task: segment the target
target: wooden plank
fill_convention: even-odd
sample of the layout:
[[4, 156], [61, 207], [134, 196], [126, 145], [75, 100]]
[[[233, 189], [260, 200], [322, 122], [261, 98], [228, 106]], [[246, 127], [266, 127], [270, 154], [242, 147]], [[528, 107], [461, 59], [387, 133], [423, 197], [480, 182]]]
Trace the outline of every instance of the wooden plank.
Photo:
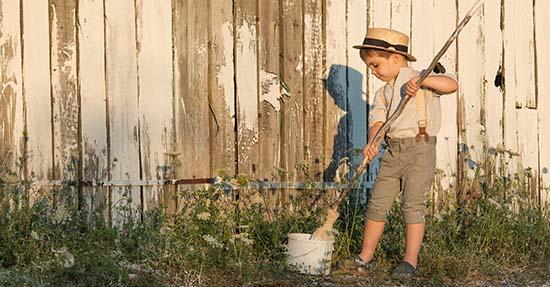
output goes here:
[[235, 148], [235, 97], [234, 87], [233, 38], [233, 0], [211, 0], [210, 8], [211, 18], [210, 27], [212, 43], [210, 53], [211, 57], [210, 72], [210, 87], [211, 95], [210, 99], [214, 117], [211, 121], [210, 137], [212, 142], [211, 159], [212, 170], [214, 175], [219, 175], [225, 173], [229, 175], [235, 175], [235, 163], [236, 159]]
[[348, 135], [351, 145], [349, 148], [354, 150], [350, 154], [354, 166], [358, 166], [363, 159], [362, 150], [367, 142], [367, 108], [368, 104], [366, 80], [367, 75], [366, 66], [360, 57], [358, 50], [352, 47], [363, 42], [367, 26], [367, 17], [366, 12], [368, 8], [366, 0], [349, 0], [347, 7], [348, 20], [346, 24], [348, 33], [346, 47], [348, 55], [347, 72], [347, 93], [349, 110], [348, 119]]
[[24, 149], [24, 129], [25, 121], [23, 113], [24, 109], [21, 62], [21, 53], [20, 6], [20, 2], [12, 1], [2, 1], [0, 4], [0, 30], [2, 35], [0, 37], [0, 77], [2, 85], [0, 95], [0, 177], [4, 176], [8, 173], [12, 172], [19, 176], [22, 180], [25, 176], [24, 171], [19, 169], [19, 159], [23, 155]]
[[176, 131], [178, 159], [177, 178], [202, 178], [210, 175], [210, 160], [209, 121], [208, 88], [208, 12], [207, 1], [196, 1], [179, 1], [175, 3], [174, 10], [176, 17], [175, 27], [186, 27], [175, 35], [175, 60], [177, 64], [174, 77], [177, 109], [175, 114], [177, 127]]
[[[370, 6], [370, 12], [371, 18], [369, 23], [369, 27], [382, 28], [387, 28], [391, 27], [391, 1], [379, 0], [368, 0], [371, 1]], [[375, 77], [369, 70], [369, 76], [368, 80], [369, 84], [369, 104], [372, 104], [376, 91], [385, 84], [385, 83]]]
[[[475, 165], [480, 163], [483, 158], [482, 153], [484, 149], [485, 125], [482, 113], [485, 109], [485, 96], [482, 89], [485, 78], [484, 67], [484, 51], [485, 47], [484, 40], [483, 15], [482, 11], [478, 11], [471, 19], [467, 26], [462, 30], [458, 43], [458, 73], [460, 77], [458, 96], [459, 121], [458, 126], [460, 130], [459, 136], [460, 154], [466, 163], [463, 170], [457, 172], [463, 172], [472, 179], [474, 175]], [[458, 2], [458, 7], [459, 19], [462, 19], [476, 1], [474, 0], [466, 0]]]
[[[110, 180], [138, 179], [140, 175], [138, 121], [137, 74], [137, 61], [135, 19], [135, 8], [133, 0], [105, 0], [106, 32], [106, 79], [108, 103], [108, 124], [110, 136], [109, 140], [110, 148], [109, 166], [112, 166]], [[111, 196], [111, 216], [114, 224], [119, 224], [125, 215], [129, 213], [137, 218], [141, 209], [140, 202], [140, 189], [132, 186], [124, 188], [113, 188]]]
[[192, 0], [194, 1], [173, 1], [174, 27], [179, 27], [174, 34], [174, 44], [176, 65], [174, 69], [174, 82], [175, 102], [177, 106], [175, 110], [176, 126], [176, 149], [178, 156], [175, 164], [177, 178], [203, 178], [211, 175], [211, 160], [210, 153], [213, 147], [210, 138], [210, 130], [211, 126], [209, 104], [209, 76], [208, 72], [209, 54], [208, 44], [209, 10], [209, 1]]
[[484, 85], [484, 89], [486, 94], [486, 103], [487, 109], [485, 110], [486, 120], [485, 118], [488, 147], [494, 148], [503, 143], [503, 128], [502, 124], [503, 110], [503, 87], [496, 86], [495, 81], [500, 72], [502, 72], [503, 58], [503, 45], [502, 32], [500, 28], [501, 18], [501, 4], [497, 1], [488, 1], [484, 3], [484, 12], [485, 16], [484, 20], [485, 34], [484, 32], [486, 50], [485, 48], [485, 67], [486, 81]]
[[537, 110], [533, 109], [523, 108], [518, 111], [518, 128], [518, 141], [518, 147], [519, 159], [518, 168], [522, 168], [518, 172], [520, 176], [519, 178], [524, 182], [524, 199], [528, 199], [530, 203], [534, 203], [538, 201], [538, 174], [538, 138], [538, 130], [534, 128], [526, 128], [533, 125], [538, 121], [537, 114]]
[[28, 140], [27, 145], [27, 176], [31, 181], [48, 180], [52, 179], [52, 164], [53, 160], [52, 139], [52, 126], [50, 76], [50, 54], [48, 1], [23, 0], [22, 4], [23, 18], [22, 39], [23, 49], [23, 76], [24, 94], [26, 105], [26, 116]]
[[[342, 1], [332, 0], [328, 0], [327, 5], [326, 27], [327, 33], [326, 39], [327, 57], [326, 68], [328, 72], [326, 83], [325, 83], [328, 94], [326, 99], [325, 122], [325, 158], [329, 161], [325, 170], [324, 181], [340, 181], [344, 179], [338, 171], [341, 162], [348, 154], [348, 124], [347, 113], [348, 109], [347, 80], [347, 44], [346, 35], [347, 30], [346, 3]], [[345, 171], [347, 164], [344, 163], [341, 170]]]
[[[90, 182], [99, 181], [106, 181], [109, 177], [106, 103], [105, 66], [104, 10], [103, 2], [91, 0], [80, 0], [78, 4], [78, 19], [79, 27], [78, 40], [79, 44], [78, 79], [80, 88], [82, 129], [82, 180]], [[108, 188], [101, 187], [99, 188], [84, 188], [83, 191], [86, 204], [89, 210], [106, 219], [108, 218], [109, 209]]]
[[[80, 103], [80, 99], [77, 89], [77, 62], [76, 23], [76, 0], [67, 1], [59, 0], [50, 0], [50, 12], [49, 16], [50, 26], [50, 49], [51, 57], [50, 66], [52, 97], [53, 143], [53, 180], [76, 180], [80, 178]], [[65, 194], [60, 203], [68, 205], [82, 205], [81, 189], [71, 187], [70, 192]], [[58, 200], [54, 197], [54, 202]]]
[[536, 57], [537, 93], [538, 103], [537, 107], [538, 113], [538, 121], [539, 143], [538, 149], [539, 155], [539, 165], [540, 185], [539, 192], [540, 204], [547, 208], [550, 204], [550, 151], [548, 147], [550, 143], [550, 116], [548, 112], [550, 108], [550, 97], [544, 95], [550, 94], [550, 66], [546, 63], [550, 63], [550, 40], [546, 35], [546, 30], [550, 25], [550, 17], [548, 17], [547, 12], [550, 11], [550, 1], [537, 0], [535, 3], [535, 41]]
[[[534, 64], [533, 25], [533, 0], [517, 1], [512, 1], [508, 0], [506, 4], [505, 20], [507, 24], [507, 28], [515, 38], [513, 43], [508, 50], [514, 54], [512, 59], [514, 66], [512, 71], [508, 70], [509, 74], [511, 72], [515, 73], [517, 89], [523, 92], [515, 93], [516, 105], [517, 108], [523, 107], [536, 108], [534, 88]], [[518, 23], [522, 23], [520, 26]]]
[[315, 181], [321, 181], [322, 179], [324, 164], [323, 150], [324, 146], [324, 132], [323, 128], [324, 110], [323, 76], [324, 68], [325, 43], [323, 27], [323, 5], [322, 1], [316, 0], [308, 0], [304, 2], [304, 92], [304, 143], [305, 159], [308, 165], [308, 178]]
[[201, 177], [207, 177], [210, 173], [210, 156], [209, 123], [208, 84], [208, 9], [207, 1], [195, 0], [188, 3], [187, 12], [187, 67], [180, 67], [179, 73], [188, 73], [187, 84], [187, 94], [180, 99], [183, 101], [183, 116], [187, 122], [185, 132], [180, 133], [183, 137], [182, 147], [185, 147], [181, 160], [183, 161], [184, 170], [187, 169], [183, 176], [188, 178]]
[[[516, 7], [515, 5], [516, 1], [509, 1], [504, 1], [503, 45], [504, 45], [504, 67], [503, 72], [505, 84], [504, 98], [503, 119], [503, 131], [504, 145], [505, 149], [516, 154], [519, 148], [517, 140], [518, 128], [518, 115], [516, 109], [516, 95], [526, 91], [520, 91], [517, 86], [516, 63], [516, 57], [521, 56], [516, 54], [517, 30], [513, 21]], [[514, 175], [522, 168], [518, 166], [518, 160], [517, 156], [509, 157], [505, 157], [507, 168], [508, 175]]]
[[382, 0], [371, 0], [370, 8], [371, 6], [372, 23], [368, 23], [370, 27], [389, 28], [391, 27], [392, 1]]
[[[437, 135], [438, 141], [436, 148], [437, 156], [436, 166], [438, 173], [436, 176], [437, 180], [434, 184], [440, 188], [435, 195], [434, 199], [436, 204], [436, 208], [446, 206], [454, 203], [454, 197], [449, 195], [455, 194], [456, 187], [457, 138], [457, 92], [441, 96], [440, 101], [442, 110], [441, 115], [441, 127]], [[444, 44], [450, 35], [454, 32], [456, 24], [456, 5], [454, 0], [434, 1], [433, 16], [433, 39], [434, 43], [432, 57], [435, 55]], [[456, 70], [456, 41], [442, 57], [440, 61], [446, 69], [447, 73], [455, 74]], [[431, 61], [429, 60], [423, 59], [423, 61]]]
[[[173, 96], [174, 126], [173, 153], [171, 157], [171, 165], [173, 168], [173, 173], [176, 178], [185, 178], [190, 177], [191, 173], [189, 165], [184, 165], [184, 158], [190, 158], [193, 145], [190, 141], [193, 136], [192, 128], [190, 125], [189, 118], [191, 110], [186, 109], [186, 105], [194, 96], [194, 94], [189, 95], [187, 89], [189, 78], [189, 74], [187, 71], [188, 60], [187, 53], [188, 23], [187, 6], [188, 1], [184, 1], [172, 0], [172, 32], [173, 54]], [[174, 215], [178, 210], [178, 187], [176, 186], [172, 189], [168, 189], [163, 195], [163, 203], [167, 208], [167, 212]]]
[[[371, 1], [369, 5], [370, 9], [369, 14], [370, 12], [371, 17], [368, 26], [378, 28], [389, 28], [391, 24], [391, 1], [373, 0], [368, 0]], [[368, 90], [369, 104], [372, 104], [376, 91], [385, 84], [385, 83], [378, 79], [368, 70], [368, 84], [369, 82]]]
[[[391, 1], [369, 0], [369, 7], [370, 19], [368, 25], [369, 27], [386, 28], [390, 27], [391, 23]], [[369, 107], [372, 105], [376, 91], [384, 85], [385, 83], [375, 77], [369, 69], [367, 71], [368, 101]], [[367, 179], [369, 187], [374, 185], [379, 166], [379, 157], [376, 157], [369, 165]]]
[[[410, 34], [410, 44], [409, 51], [417, 58], [417, 62], [410, 62], [411, 67], [419, 71], [428, 67], [434, 55], [434, 22], [435, 20], [434, 1], [430, 0], [424, 0], [422, 1], [414, 1], [411, 6], [411, 8], [398, 18], [406, 18], [406, 13], [412, 13], [413, 22], [410, 22], [410, 28], [406, 26], [406, 23], [401, 24], [406, 28], [402, 32], [406, 34]], [[395, 17], [393, 13], [391, 17]]]
[[[167, 1], [141, 0], [136, 2], [138, 61], [138, 94], [140, 137], [141, 167], [141, 179], [149, 180], [154, 179], [163, 179], [169, 176], [169, 163], [164, 152], [170, 151], [173, 112], [172, 114], [172, 48], [171, 3]], [[163, 188], [159, 186], [149, 186], [143, 188], [143, 206], [144, 210], [150, 209], [159, 203], [159, 197]]]
[[280, 80], [280, 67], [279, 63], [280, 45], [280, 27], [279, 2], [275, 0], [270, 0], [266, 1], [258, 1], [259, 20], [258, 25], [258, 56], [260, 89], [259, 92], [260, 97], [259, 116], [259, 169], [257, 174], [259, 179], [266, 179], [270, 181], [276, 181], [278, 177], [277, 169], [280, 165], [280, 146], [281, 142], [280, 129], [280, 111], [282, 98]]
[[236, 84], [237, 96], [236, 94], [237, 116], [238, 173], [256, 177], [257, 173], [258, 159], [258, 76], [257, 31], [256, 22], [257, 12], [256, 1], [250, 0], [240, 0], [235, 3], [236, 39], [235, 64], [236, 66]]
[[[184, 165], [188, 165], [192, 172], [189, 177], [206, 177], [211, 175], [210, 166], [210, 147], [209, 124], [210, 115], [208, 99], [208, 11], [209, 13], [207, 1], [201, 0], [193, 0], [188, 2], [188, 14], [187, 18], [188, 26], [187, 36], [188, 43], [187, 47], [188, 65], [186, 70], [179, 72], [189, 73], [187, 88], [187, 96], [194, 95], [187, 101], [184, 100], [186, 109], [189, 117], [193, 140], [189, 142], [193, 145], [191, 157], [183, 157]], [[190, 163], [188, 159], [192, 160]]]
[[[412, 2], [411, 0], [391, 0], [390, 13], [390, 28], [394, 29], [403, 33], [407, 35], [412, 35], [411, 26], [415, 22], [411, 23], [411, 17], [412, 13], [411, 10], [414, 5], [422, 5], [427, 8], [431, 2], [430, 0], [416, 1]], [[430, 13], [428, 9], [425, 15], [430, 17]], [[415, 21], [417, 23], [421, 21]], [[427, 34], [423, 36], [428, 36]]]
[[[536, 108], [535, 77], [533, 27], [533, 0], [525, 1], [513, 1], [505, 8], [511, 8], [505, 12], [506, 29], [510, 29], [513, 34], [514, 40], [510, 39], [508, 48], [506, 53], [512, 57], [511, 61], [506, 69], [507, 75], [514, 74], [515, 79], [513, 82], [507, 81], [507, 88], [514, 84], [514, 94], [516, 101], [517, 123], [517, 146], [519, 155], [518, 168], [518, 173], [526, 183], [538, 168], [538, 153], [536, 152], [538, 148], [538, 131], [531, 128], [524, 128], [536, 122], [537, 118], [536, 111], [532, 109]], [[538, 187], [531, 186], [537, 182], [535, 181], [526, 186], [527, 192]], [[529, 193], [524, 194], [531, 197]], [[524, 23], [519, 26], [518, 23]]]
[[304, 98], [304, 84], [303, 74], [304, 70], [303, 39], [303, 21], [302, 14], [304, 8], [301, 1], [282, 0], [282, 32], [284, 36], [283, 44], [281, 48], [283, 57], [281, 65], [282, 75], [283, 81], [288, 84], [290, 91], [290, 96], [282, 106], [283, 113], [282, 134], [283, 146], [281, 150], [281, 167], [286, 172], [286, 176], [281, 180], [292, 182], [301, 179], [296, 175], [295, 168], [304, 158], [303, 142], [304, 142], [303, 104]]

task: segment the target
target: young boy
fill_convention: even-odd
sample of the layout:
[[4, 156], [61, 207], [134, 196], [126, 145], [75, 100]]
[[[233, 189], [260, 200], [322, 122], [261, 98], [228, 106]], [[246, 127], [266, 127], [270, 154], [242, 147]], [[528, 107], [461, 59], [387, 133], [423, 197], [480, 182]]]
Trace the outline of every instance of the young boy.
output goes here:
[[[398, 194], [402, 191], [402, 210], [406, 227], [406, 249], [404, 259], [393, 271], [392, 276], [404, 277], [417, 274], [418, 258], [424, 235], [425, 225], [426, 198], [432, 184], [435, 170], [435, 153], [436, 135], [440, 127], [441, 110], [439, 95], [457, 91], [457, 83], [453, 78], [443, 75], [429, 75], [420, 86], [416, 85], [420, 73], [408, 67], [408, 61], [417, 61], [408, 51], [409, 36], [394, 30], [381, 28], [370, 28], [362, 45], [353, 46], [359, 50], [361, 58], [375, 76], [387, 83], [375, 93], [374, 101], [369, 114], [369, 130], [368, 137], [370, 142], [382, 125], [395, 111], [402, 97], [408, 96], [412, 97], [402, 113], [392, 125], [386, 135], [387, 150], [381, 158], [379, 174], [368, 206], [363, 238], [362, 250], [353, 260], [357, 266], [369, 268], [374, 266], [373, 255], [383, 232], [387, 214]], [[371, 160], [377, 155], [377, 147], [367, 147], [363, 149], [364, 156]]]

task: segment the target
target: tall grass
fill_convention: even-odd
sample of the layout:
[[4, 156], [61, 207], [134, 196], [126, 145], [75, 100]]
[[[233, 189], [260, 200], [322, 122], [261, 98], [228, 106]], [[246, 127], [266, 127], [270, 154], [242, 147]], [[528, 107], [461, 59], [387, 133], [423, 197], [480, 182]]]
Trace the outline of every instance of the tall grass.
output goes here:
[[[52, 203], [51, 194], [69, 194], [70, 186], [38, 195], [32, 205], [27, 205], [25, 185], [10, 185], [0, 180], [0, 286], [150, 286], [241, 285], [246, 283], [293, 278], [298, 281], [307, 279], [289, 271], [285, 265], [285, 247], [288, 232], [312, 232], [323, 222], [325, 209], [323, 199], [316, 206], [311, 205], [320, 192], [312, 190], [300, 191], [284, 206], [273, 204], [271, 192], [259, 190], [240, 190], [238, 200], [236, 191], [224, 187], [246, 183], [246, 177], [235, 179], [228, 178], [221, 184], [209, 189], [181, 192], [179, 200], [184, 203], [176, 214], [167, 214], [162, 207], [149, 211], [141, 222], [130, 216], [120, 225], [111, 226], [95, 213], [88, 214], [74, 205], [62, 206], [67, 214], [60, 217], [57, 211], [61, 207]], [[469, 179], [479, 196], [459, 208], [453, 206], [427, 217], [427, 232], [420, 260], [422, 275], [435, 285], [502, 272], [528, 266], [550, 266], [550, 225], [546, 209], [529, 204], [522, 204], [520, 184], [514, 185], [510, 179], [494, 175], [490, 182], [483, 176], [479, 175]], [[337, 231], [333, 261], [335, 265], [358, 252], [361, 245], [364, 213], [367, 204], [355, 190], [340, 208], [340, 217], [335, 226]], [[389, 221], [375, 257], [388, 267], [402, 258], [404, 250], [404, 229], [398, 204], [389, 213]]]

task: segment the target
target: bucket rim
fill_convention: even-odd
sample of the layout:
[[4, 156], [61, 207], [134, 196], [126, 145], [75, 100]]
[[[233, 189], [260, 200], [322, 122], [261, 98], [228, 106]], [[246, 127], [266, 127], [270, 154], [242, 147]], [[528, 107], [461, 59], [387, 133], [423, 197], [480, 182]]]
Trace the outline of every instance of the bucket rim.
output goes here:
[[[292, 236], [293, 240], [294, 240], [310, 242], [327, 243], [334, 243], [335, 240], [316, 240], [310, 239], [312, 234], [306, 233], [287, 233], [289, 240]], [[298, 235], [300, 237], [306, 237], [306, 239], [298, 238], [297, 239]]]

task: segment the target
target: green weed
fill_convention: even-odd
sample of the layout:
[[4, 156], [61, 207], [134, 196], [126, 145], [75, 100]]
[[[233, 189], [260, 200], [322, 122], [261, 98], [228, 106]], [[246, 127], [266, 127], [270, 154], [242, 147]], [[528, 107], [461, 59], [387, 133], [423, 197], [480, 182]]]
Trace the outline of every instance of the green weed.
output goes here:
[[[15, 185], [0, 181], [0, 286], [194, 286], [198, 285], [231, 286], [265, 282], [292, 282], [299, 285], [317, 279], [292, 273], [285, 265], [288, 233], [295, 232], [311, 233], [324, 221], [328, 192], [319, 197], [320, 191], [309, 189], [293, 193], [283, 206], [278, 199], [279, 192], [238, 189], [250, 181], [245, 175], [234, 178], [227, 177], [219, 184], [208, 189], [179, 191], [177, 200], [181, 203], [177, 214], [168, 214], [163, 206], [146, 212], [143, 222], [129, 215], [118, 225], [110, 226], [98, 212], [83, 210], [62, 197], [70, 197], [71, 187], [66, 186], [56, 190], [34, 191], [33, 204], [27, 204], [29, 190], [25, 183]], [[474, 188], [476, 196], [460, 206], [455, 206], [428, 216], [425, 240], [420, 259], [421, 272], [424, 279], [410, 283], [422, 285], [444, 285], [472, 280], [481, 277], [493, 278], [503, 276], [509, 271], [532, 267], [544, 274], [550, 264], [550, 226], [547, 210], [522, 201], [522, 183], [494, 173], [488, 181], [485, 173], [476, 172], [469, 187]], [[335, 226], [337, 230], [333, 266], [359, 252], [362, 239], [364, 213], [368, 202], [359, 190], [354, 190], [340, 206], [340, 216]], [[398, 203], [389, 214], [385, 232], [376, 254], [384, 272], [403, 257], [405, 232]], [[61, 197], [61, 204], [53, 205], [52, 194]]]

